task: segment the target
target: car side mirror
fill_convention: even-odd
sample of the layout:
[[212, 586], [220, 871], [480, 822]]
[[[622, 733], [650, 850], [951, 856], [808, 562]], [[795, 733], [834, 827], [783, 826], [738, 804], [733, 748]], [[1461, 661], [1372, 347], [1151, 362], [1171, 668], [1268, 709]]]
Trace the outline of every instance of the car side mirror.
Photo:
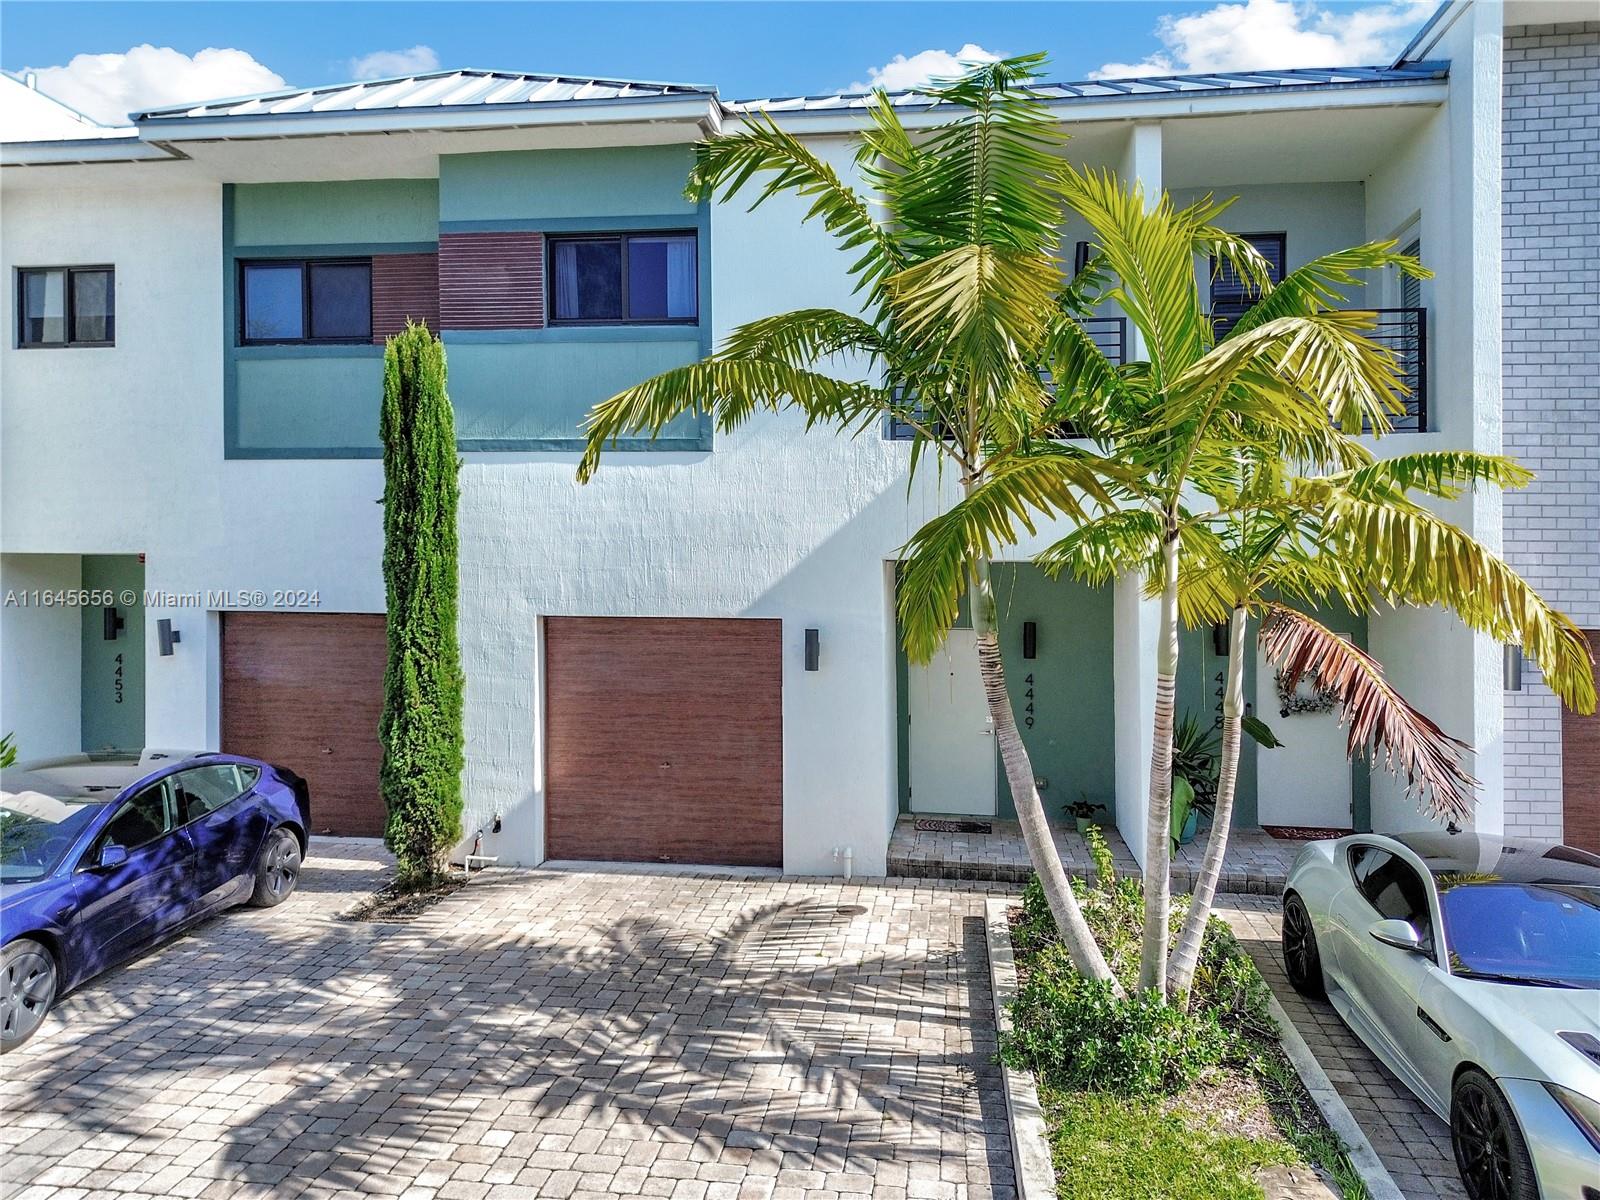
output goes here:
[[128, 853], [125, 847], [115, 843], [108, 842], [101, 847], [96, 865], [101, 868], [110, 868], [122, 865], [128, 858]]
[[1369, 932], [1372, 937], [1383, 944], [1411, 953], [1420, 954], [1426, 953], [1421, 937], [1416, 928], [1409, 922], [1399, 919], [1384, 919], [1370, 927]]

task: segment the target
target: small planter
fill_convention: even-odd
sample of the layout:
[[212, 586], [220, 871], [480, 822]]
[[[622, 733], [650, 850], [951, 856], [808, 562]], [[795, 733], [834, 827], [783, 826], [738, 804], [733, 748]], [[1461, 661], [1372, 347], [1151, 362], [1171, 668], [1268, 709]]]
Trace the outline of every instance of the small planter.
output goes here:
[[1088, 830], [1097, 823], [1090, 817], [1075, 817], [1075, 824], [1077, 832], [1081, 837], [1087, 837]]

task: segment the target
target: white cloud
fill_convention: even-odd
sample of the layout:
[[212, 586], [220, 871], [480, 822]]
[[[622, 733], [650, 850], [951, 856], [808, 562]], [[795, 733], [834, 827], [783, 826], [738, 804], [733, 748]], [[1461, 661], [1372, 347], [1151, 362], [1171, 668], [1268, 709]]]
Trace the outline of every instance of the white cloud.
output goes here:
[[230, 48], [204, 48], [191, 57], [174, 49], [144, 44], [121, 53], [75, 55], [65, 66], [24, 68], [36, 75], [39, 90], [105, 124], [126, 124], [129, 112], [191, 101], [211, 100], [284, 88], [285, 80], [242, 50]]
[[897, 55], [884, 65], [868, 69], [869, 81], [852, 83], [847, 90], [853, 92], [861, 92], [880, 87], [889, 91], [910, 89], [936, 79], [958, 76], [965, 72], [964, 64], [994, 61], [1002, 56], [973, 43], [967, 43], [953, 54], [941, 49], [928, 49], [909, 56]]
[[370, 80], [418, 74], [438, 70], [440, 65], [437, 54], [431, 47], [420, 44], [404, 50], [379, 50], [348, 61], [351, 78], [359, 80]]
[[1302, 0], [1244, 0], [1182, 15], [1161, 17], [1154, 32], [1165, 48], [1136, 63], [1107, 63], [1092, 75], [1097, 78], [1271, 68], [1320, 67], [1388, 64], [1434, 7], [1436, 0], [1391, 0], [1387, 3], [1335, 6]]

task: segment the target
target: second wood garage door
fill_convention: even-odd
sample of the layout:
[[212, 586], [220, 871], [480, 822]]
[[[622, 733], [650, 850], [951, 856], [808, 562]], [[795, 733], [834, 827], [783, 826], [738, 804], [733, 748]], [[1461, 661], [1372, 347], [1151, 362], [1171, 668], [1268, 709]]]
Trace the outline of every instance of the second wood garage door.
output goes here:
[[[1562, 765], [1564, 800], [1564, 843], [1600, 854], [1600, 713], [1581, 716], [1562, 706]], [[1600, 631], [1586, 631], [1593, 651], [1600, 660]], [[1596, 683], [1600, 686], [1600, 665], [1596, 666]]]
[[387, 648], [384, 616], [374, 614], [228, 612], [222, 618], [222, 749], [284, 766], [306, 778], [311, 794], [312, 832], [348, 836], [382, 836], [386, 815], [379, 788], [381, 749], [378, 734]]
[[547, 854], [548, 858], [777, 866], [782, 863], [782, 801], [781, 622], [774, 620], [660, 618], [547, 618], [545, 623]]

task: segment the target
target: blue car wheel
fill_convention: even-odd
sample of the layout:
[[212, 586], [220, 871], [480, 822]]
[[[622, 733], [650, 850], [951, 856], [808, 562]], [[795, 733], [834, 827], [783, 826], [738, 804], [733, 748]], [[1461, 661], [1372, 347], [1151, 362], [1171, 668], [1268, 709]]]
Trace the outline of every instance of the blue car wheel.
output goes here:
[[259, 907], [271, 907], [280, 903], [292, 893], [297, 883], [302, 861], [299, 841], [290, 829], [280, 827], [270, 831], [259, 857], [252, 903]]
[[0, 1050], [8, 1051], [22, 1044], [35, 1032], [48, 1013], [56, 996], [58, 980], [54, 957], [47, 948], [32, 940], [23, 938], [8, 945], [0, 952]]

